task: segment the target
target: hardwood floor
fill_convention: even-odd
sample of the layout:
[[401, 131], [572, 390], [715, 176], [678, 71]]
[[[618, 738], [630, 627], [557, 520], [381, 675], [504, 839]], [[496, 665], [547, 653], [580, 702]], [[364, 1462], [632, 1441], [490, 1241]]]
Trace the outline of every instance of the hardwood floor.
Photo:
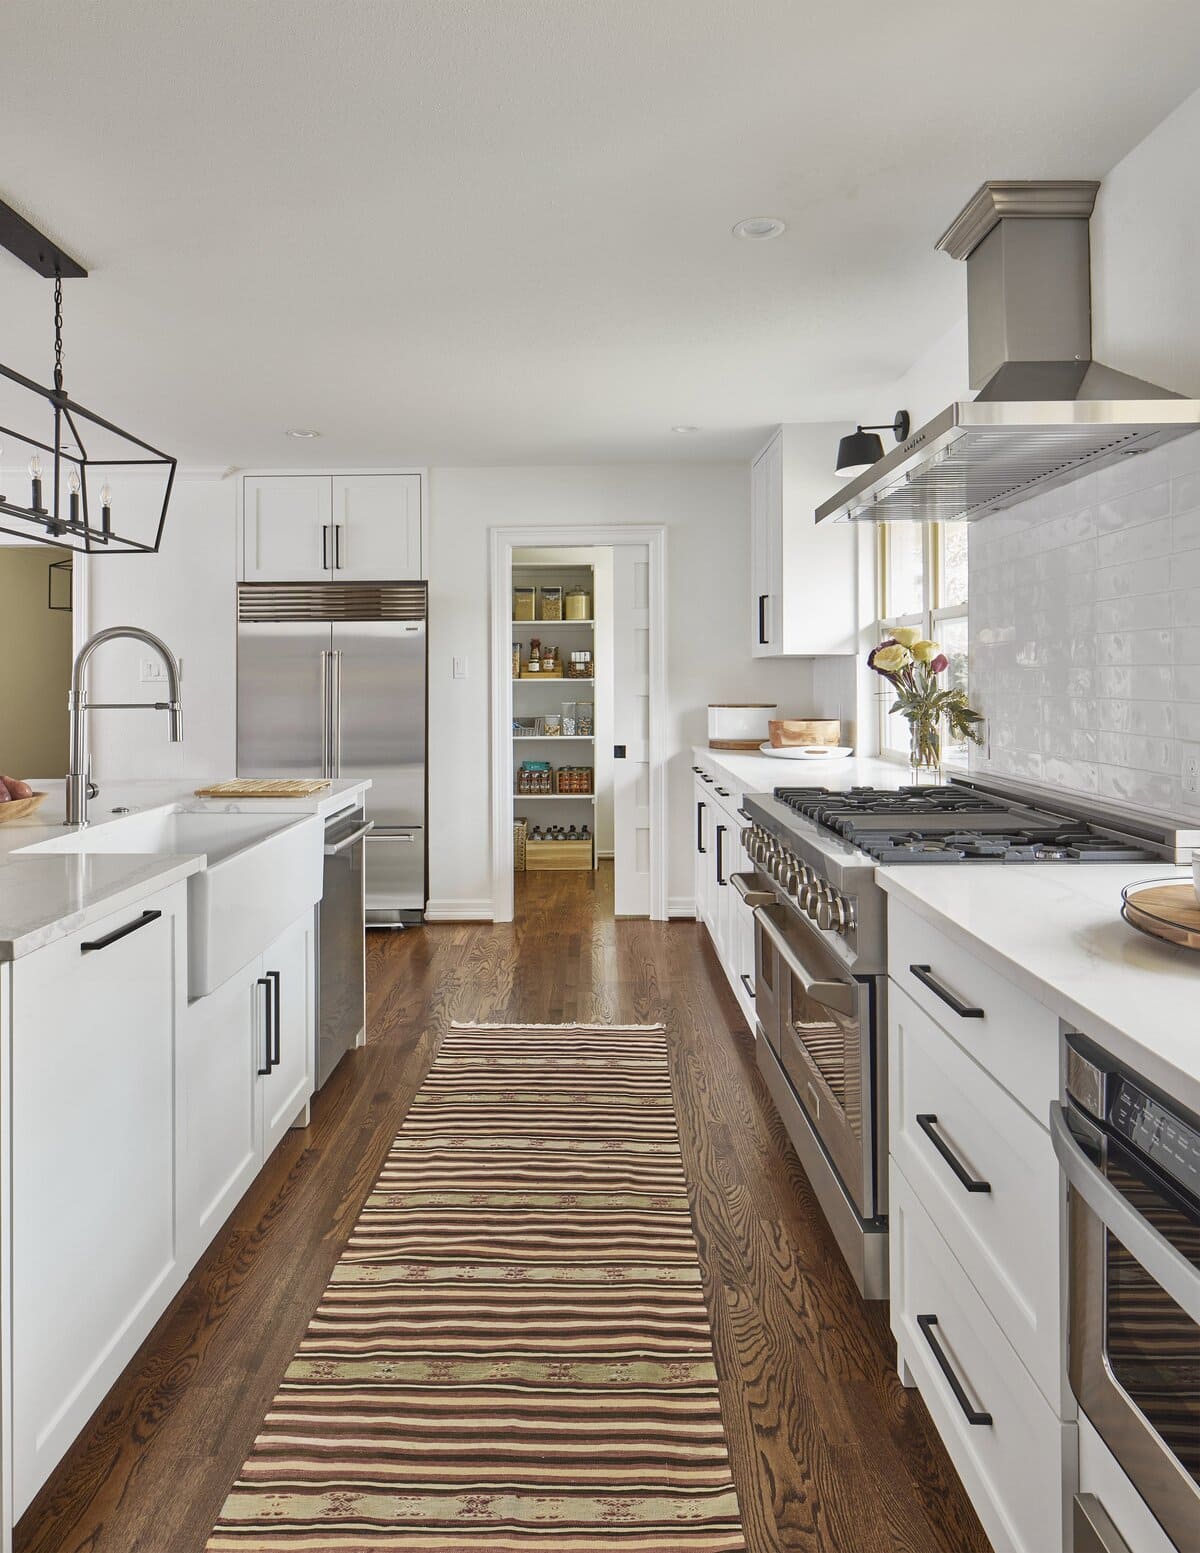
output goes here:
[[699, 926], [612, 920], [611, 869], [598, 874], [533, 874], [518, 880], [518, 921], [507, 926], [445, 925], [368, 937], [369, 1044], [346, 1059], [314, 1105], [311, 1128], [290, 1134], [17, 1529], [15, 1553], [199, 1553], [438, 1040], [450, 1020], [589, 1021], [666, 1020], [671, 1042], [680, 1126], [722, 1383], [722, 1407], [748, 1544], [753, 1553], [988, 1553], [989, 1546], [918, 1396], [899, 1386], [884, 1306], [861, 1303], [755, 1069], [752, 1042]]

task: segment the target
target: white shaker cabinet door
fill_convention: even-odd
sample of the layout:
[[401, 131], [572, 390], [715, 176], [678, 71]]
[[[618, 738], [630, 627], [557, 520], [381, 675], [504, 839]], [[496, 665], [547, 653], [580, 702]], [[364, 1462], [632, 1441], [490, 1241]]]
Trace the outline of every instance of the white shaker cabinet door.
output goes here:
[[244, 482], [242, 577], [247, 581], [329, 581], [334, 575], [333, 484], [329, 476], [269, 476], [248, 478]]
[[188, 1005], [183, 1015], [179, 1063], [179, 1180], [180, 1232], [188, 1265], [193, 1265], [256, 1176], [262, 1154], [258, 1134], [259, 1111], [253, 1041], [265, 999], [258, 981], [260, 965], [257, 960], [207, 996]]
[[19, 1515], [134, 1353], [182, 1278], [175, 1227], [175, 1041], [185, 979], [185, 885], [179, 884], [23, 958], [12, 967], [12, 1196], [14, 1484], [15, 1511]]
[[333, 477], [333, 577], [340, 581], [392, 581], [415, 580], [422, 577], [421, 513], [421, 476], [391, 474], [338, 476]]
[[262, 956], [263, 1000], [259, 1026], [252, 1044], [260, 1087], [262, 1155], [265, 1160], [304, 1110], [312, 1095], [315, 1052], [314, 970], [314, 936], [312, 915], [305, 916], [282, 934]]

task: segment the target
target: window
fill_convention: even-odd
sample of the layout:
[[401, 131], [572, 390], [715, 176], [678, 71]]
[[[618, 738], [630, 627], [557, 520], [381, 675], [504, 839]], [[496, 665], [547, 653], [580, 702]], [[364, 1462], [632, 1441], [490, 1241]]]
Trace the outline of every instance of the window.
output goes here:
[[[914, 626], [941, 644], [949, 662], [945, 683], [968, 691], [967, 525], [963, 523], [941, 524], [897, 523], [880, 525], [878, 535], [879, 619], [880, 641], [893, 626]], [[909, 749], [908, 725], [899, 714], [888, 715], [892, 699], [889, 686], [882, 679], [878, 684], [881, 754], [907, 761]], [[943, 757], [947, 764], [967, 764], [967, 744], [943, 742]]]

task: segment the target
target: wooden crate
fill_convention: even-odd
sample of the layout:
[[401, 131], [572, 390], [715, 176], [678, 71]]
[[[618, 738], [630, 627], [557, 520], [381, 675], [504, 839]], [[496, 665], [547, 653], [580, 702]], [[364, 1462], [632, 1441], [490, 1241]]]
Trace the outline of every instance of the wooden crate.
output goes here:
[[525, 871], [591, 870], [592, 866], [592, 840], [572, 841], [527, 841], [525, 851]]

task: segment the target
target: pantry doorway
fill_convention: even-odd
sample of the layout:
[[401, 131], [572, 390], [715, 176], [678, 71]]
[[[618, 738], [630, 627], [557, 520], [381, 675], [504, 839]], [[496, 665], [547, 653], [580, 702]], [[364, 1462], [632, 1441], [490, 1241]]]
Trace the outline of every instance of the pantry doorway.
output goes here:
[[660, 526], [607, 527], [499, 528], [491, 530], [492, 881], [494, 921], [511, 921], [515, 910], [514, 868], [590, 868], [612, 855], [615, 915], [666, 920], [665, 791], [665, 530]]

